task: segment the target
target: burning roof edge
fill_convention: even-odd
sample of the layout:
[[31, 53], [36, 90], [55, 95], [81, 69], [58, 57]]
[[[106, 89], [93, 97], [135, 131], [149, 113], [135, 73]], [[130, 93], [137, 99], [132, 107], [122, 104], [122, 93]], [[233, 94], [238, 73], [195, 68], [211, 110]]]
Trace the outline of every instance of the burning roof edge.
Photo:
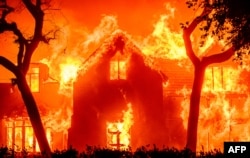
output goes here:
[[98, 58], [99, 59], [105, 54], [111, 51], [112, 52], [119, 50], [120, 50], [126, 53], [127, 52], [134, 53], [138, 54], [143, 57], [145, 65], [146, 65], [152, 69], [153, 69], [159, 72], [159, 73], [162, 77], [162, 78], [165, 83], [168, 79], [168, 78], [154, 63], [154, 59], [151, 57], [145, 55], [141, 50], [134, 40], [132, 39], [130, 35], [123, 31], [119, 29], [117, 30], [115, 30], [110, 36], [110, 37], [105, 40], [104, 41], [82, 64], [80, 68], [78, 73], [81, 75], [82, 75], [92, 66], [98, 62]]

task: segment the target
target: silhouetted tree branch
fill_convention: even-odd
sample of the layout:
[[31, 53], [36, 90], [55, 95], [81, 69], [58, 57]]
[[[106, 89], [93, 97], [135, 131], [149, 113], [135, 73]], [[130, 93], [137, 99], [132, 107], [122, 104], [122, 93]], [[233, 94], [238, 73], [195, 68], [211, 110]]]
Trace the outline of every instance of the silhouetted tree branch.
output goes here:
[[228, 48], [226, 51], [220, 53], [211, 55], [206, 57], [203, 57], [202, 62], [205, 63], [203, 64], [207, 66], [213, 63], [219, 63], [224, 62], [230, 59], [235, 53], [235, 51], [233, 47]]
[[44, 13], [42, 9], [42, 5], [46, 4], [39, 0], [21, 0], [27, 10], [29, 11], [34, 19], [35, 25], [31, 39], [26, 39], [21, 31], [15, 22], [9, 22], [5, 19], [10, 13], [14, 11], [14, 9], [8, 5], [6, 0], [2, 0], [0, 3], [1, 12], [0, 25], [0, 33], [8, 32], [12, 32], [17, 38], [14, 42], [18, 44], [19, 48], [17, 54], [17, 65], [16, 65], [5, 57], [0, 55], [0, 65], [4, 66], [8, 70], [14, 74], [16, 78], [15, 80], [18, 87], [21, 93], [24, 102], [26, 106], [27, 112], [29, 117], [41, 151], [45, 153], [44, 157], [51, 157], [51, 152], [46, 136], [40, 115], [35, 100], [27, 83], [26, 78], [26, 74], [28, 71], [33, 53], [36, 49], [41, 41], [45, 41], [46, 37], [43, 35], [43, 31]]
[[190, 37], [192, 33], [195, 29], [197, 26], [198, 25], [202, 22], [204, 17], [208, 15], [212, 10], [211, 9], [207, 7], [208, 8], [204, 8], [203, 11], [200, 16], [196, 17], [188, 26], [184, 26], [183, 31], [183, 37], [186, 51], [187, 55], [195, 66], [196, 64], [200, 63], [200, 59], [196, 56], [192, 47], [192, 43]]
[[[219, 63], [223, 62], [232, 58], [235, 53], [237, 53], [237, 57], [241, 60], [244, 54], [249, 54], [250, 42], [250, 18], [249, 1], [245, 0], [240, 1], [230, 0], [216, 0], [212, 1], [206, 0], [198, 1], [200, 0], [188, 0], [186, 3], [189, 8], [203, 8], [203, 11], [200, 16], [196, 18], [191, 22], [189, 26], [184, 26], [182, 23], [183, 33], [183, 37], [186, 49], [186, 53], [192, 62], [194, 66], [194, 78], [191, 96], [190, 97], [190, 107], [188, 123], [187, 132], [187, 142], [186, 147], [190, 149], [194, 152], [196, 151], [197, 135], [197, 130], [199, 114], [200, 96], [203, 82], [204, 74], [206, 67], [211, 64], [215, 63]], [[207, 22], [199, 29], [203, 31], [202, 39], [205, 40], [208, 35], [218, 38], [220, 40], [224, 39], [226, 44], [232, 45], [227, 50], [220, 52], [207, 56], [205, 56], [200, 59], [196, 56], [193, 50], [191, 41], [190, 36], [195, 29], [202, 22]], [[210, 16], [206, 15], [210, 14]]]
[[[233, 46], [231, 47], [225, 51], [212, 54], [213, 55], [206, 56], [199, 58], [195, 53], [193, 49], [191, 39], [191, 35], [201, 22], [202, 22], [207, 19], [208, 15], [210, 14], [212, 10], [209, 5], [205, 5], [205, 8], [203, 8], [203, 11], [200, 16], [196, 17], [188, 26], [184, 26], [183, 29], [183, 38], [186, 50], [186, 53], [192, 62], [194, 66], [194, 77], [192, 90], [190, 98], [190, 108], [188, 121], [187, 132], [187, 142], [186, 147], [195, 153], [196, 153], [197, 139], [198, 122], [199, 116], [199, 111], [201, 92], [205, 73], [206, 67], [214, 63], [220, 63], [230, 59], [234, 54], [235, 50]], [[208, 31], [208, 28], [204, 30]]]

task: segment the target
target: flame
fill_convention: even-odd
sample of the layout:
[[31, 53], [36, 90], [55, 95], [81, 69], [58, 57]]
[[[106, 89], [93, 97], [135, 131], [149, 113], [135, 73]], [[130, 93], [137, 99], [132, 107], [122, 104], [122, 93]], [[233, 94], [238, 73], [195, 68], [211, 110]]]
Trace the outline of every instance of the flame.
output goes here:
[[130, 143], [130, 137], [131, 139], [130, 133], [130, 129], [133, 124], [133, 112], [131, 103], [129, 103], [127, 104], [128, 108], [127, 111], [123, 112], [123, 118], [121, 122], [107, 122], [107, 143], [108, 147], [120, 149], [125, 149], [129, 147]]
[[[16, 151], [20, 152], [23, 149], [25, 149], [30, 152], [39, 152], [40, 150], [37, 140], [35, 137], [33, 129], [30, 122], [28, 118], [24, 117], [19, 117], [15, 118], [8, 118], [4, 119], [5, 124], [7, 129], [7, 147], [12, 148]], [[47, 125], [45, 126], [46, 130], [46, 136], [48, 140], [49, 145], [52, 147], [52, 143], [53, 139], [51, 133], [51, 127], [50, 129]]]
[[[200, 104], [200, 111], [198, 127], [198, 142], [197, 150], [207, 149], [207, 151], [215, 149], [223, 149], [223, 141], [248, 141], [250, 138], [249, 131], [250, 133], [249, 120], [249, 110], [248, 106], [250, 98], [248, 95], [246, 95], [247, 86], [240, 82], [240, 75], [242, 72], [242, 68], [223, 67], [224, 69], [217, 67], [213, 67], [206, 70], [204, 85], [202, 91], [202, 96]], [[189, 108], [189, 97], [191, 90], [189, 90], [184, 87], [183, 90], [177, 91], [184, 96], [184, 98], [181, 104], [183, 109], [181, 115], [183, 122], [184, 128], [187, 128], [187, 124]], [[211, 74], [213, 71], [213, 75]]]
[[170, 5], [170, 3], [167, 3], [166, 8], [167, 14], [161, 16], [154, 26], [154, 30], [152, 34], [150, 35], [145, 39], [143, 44], [141, 44], [142, 52], [149, 56], [151, 56], [170, 59], [176, 60], [187, 59], [187, 57], [182, 36], [182, 32], [179, 28], [177, 31], [173, 28], [171, 28], [172, 26], [170, 21], [174, 18], [175, 12], [175, 8]]
[[60, 85], [59, 92], [68, 96], [72, 96], [73, 84], [75, 81], [78, 75], [78, 72], [81, 64], [81, 60], [71, 57], [66, 57], [65, 61], [60, 63], [59, 65], [60, 71], [60, 76], [59, 81], [60, 79]]
[[[200, 113], [198, 127], [198, 151], [204, 149], [210, 150], [215, 148], [222, 149], [224, 141], [245, 141], [249, 140], [249, 109], [247, 106], [250, 97], [244, 94], [248, 88], [240, 78], [243, 69], [234, 66], [233, 65], [221, 67], [217, 66], [209, 67], [206, 70], [200, 105]], [[162, 15], [159, 20], [155, 25], [153, 33], [143, 41], [144, 43], [140, 45], [144, 53], [148, 56], [159, 58], [182, 61], [186, 61], [187, 58], [184, 45], [181, 31], [172, 27], [171, 20], [175, 18], [175, 8], [169, 5], [167, 5], [168, 14]], [[199, 58], [201, 58], [213, 52], [214, 49], [220, 49], [226, 44], [222, 41], [218, 41], [210, 36], [205, 41], [202, 47], [200, 47], [200, 34], [199, 30], [196, 30], [191, 38], [194, 50]], [[177, 94], [183, 95], [183, 99], [181, 103], [182, 111], [180, 115], [183, 120], [183, 125], [185, 129], [187, 129], [187, 125], [190, 102], [189, 95], [190, 97], [191, 89], [185, 87], [184, 85], [183, 89], [177, 90]], [[249, 68], [246, 63], [243, 67], [248, 70]], [[183, 66], [183, 64], [179, 64], [179, 66]], [[243, 61], [247, 63], [248, 61]]]
[[77, 76], [78, 67], [79, 67], [77, 63], [74, 63], [70, 62], [65, 64], [60, 64], [61, 74], [61, 82], [63, 83], [67, 83], [75, 81], [75, 80]]
[[237, 68], [227, 66], [221, 67], [216, 66], [214, 67], [209, 67], [206, 69], [205, 76], [204, 84], [203, 88], [203, 92], [213, 93], [222, 92], [237, 92], [239, 93], [247, 90], [247, 86], [243, 84], [241, 84], [240, 80], [240, 74], [242, 73], [243, 69], [239, 67]]
[[[101, 20], [99, 25], [91, 32], [83, 28], [73, 28], [68, 25], [61, 27], [61, 30], [56, 33], [56, 39], [51, 42], [49, 49], [52, 53], [51, 57], [42, 59], [41, 62], [49, 66], [49, 74], [50, 78], [51, 78], [59, 83], [59, 88], [58, 93], [63, 95], [61, 109], [51, 110], [47, 116], [43, 118], [43, 122], [50, 127], [50, 132], [61, 132], [67, 135], [67, 131], [70, 127], [71, 123], [73, 96], [73, 84], [76, 80], [78, 76], [80, 71], [84, 72], [101, 56], [97, 56], [94, 58], [89, 59], [89, 57], [99, 46], [104, 40], [108, 37], [118, 28], [117, 21], [115, 16], [111, 16], [105, 15]], [[50, 140], [52, 139], [50, 134], [47, 135]]]
[[[221, 148], [223, 141], [236, 139], [239, 140], [249, 140], [249, 124], [248, 120], [249, 109], [247, 106], [250, 101], [249, 97], [240, 99], [243, 104], [232, 103], [232, 100], [226, 94], [226, 92], [233, 92], [238, 94], [246, 90], [246, 86], [239, 83], [240, 69], [229, 68], [221, 73], [222, 69], [218, 67], [206, 69], [205, 81], [202, 92], [203, 98], [201, 103], [199, 125], [199, 134], [198, 138], [199, 149], [201, 145], [206, 146], [208, 150], [214, 148]], [[104, 16], [99, 26], [98, 25], [91, 34], [85, 30], [76, 30], [64, 26], [63, 35], [60, 35], [58, 41], [53, 43], [51, 49], [53, 53], [52, 57], [46, 61], [50, 68], [50, 75], [60, 83], [60, 93], [68, 97], [72, 98], [72, 83], [76, 80], [79, 71], [85, 72], [90, 65], [97, 61], [100, 56], [99, 54], [92, 58], [88, 58], [99, 46], [102, 42], [114, 32], [118, 27], [115, 16]], [[173, 27], [171, 20], [175, 19], [175, 11], [177, 10], [168, 3], [166, 6], [167, 14], [161, 16], [154, 26], [154, 30], [151, 35], [137, 42], [142, 51], [146, 56], [174, 60], [186, 61], [187, 57], [182, 36], [182, 31]], [[107, 122], [107, 143], [109, 147], [126, 148], [130, 145], [130, 135], [129, 131], [133, 123], [133, 112], [131, 104], [128, 104], [128, 110], [124, 112], [122, 121], [111, 122]], [[70, 127], [72, 111], [71, 107], [72, 103], [71, 98], [65, 111], [61, 109], [55, 112], [51, 112], [48, 117], [44, 120], [51, 127], [51, 131], [64, 131]], [[197, 36], [193, 35], [192, 40], [194, 43], [194, 49], [199, 57], [205, 56], [217, 40], [209, 37], [203, 47], [199, 47], [199, 40], [196, 41]], [[187, 128], [187, 120], [189, 108], [189, 95], [191, 91], [185, 87], [177, 92], [183, 94], [184, 98], [181, 104], [183, 109], [181, 115], [184, 127]], [[69, 47], [66, 39], [72, 39], [74, 42]], [[244, 126], [239, 125], [241, 122]], [[75, 38], [76, 34], [78, 38]], [[244, 107], [239, 106], [244, 105]]]
[[49, 68], [51, 78], [57, 80], [60, 84], [59, 93], [67, 95], [70, 95], [70, 89], [67, 85], [75, 81], [78, 74], [76, 73], [80, 70], [84, 70], [87, 68], [83, 66], [83, 62], [87, 65], [86, 61], [89, 57], [100, 45], [104, 40], [110, 36], [114, 31], [118, 29], [117, 21], [115, 16], [108, 15], [104, 15], [100, 22], [100, 24], [91, 32], [83, 28], [73, 28], [69, 25], [63, 25], [56, 35], [56, 39], [51, 42], [49, 46], [49, 51], [53, 52], [49, 58], [45, 58], [41, 60], [41, 62], [47, 64]]

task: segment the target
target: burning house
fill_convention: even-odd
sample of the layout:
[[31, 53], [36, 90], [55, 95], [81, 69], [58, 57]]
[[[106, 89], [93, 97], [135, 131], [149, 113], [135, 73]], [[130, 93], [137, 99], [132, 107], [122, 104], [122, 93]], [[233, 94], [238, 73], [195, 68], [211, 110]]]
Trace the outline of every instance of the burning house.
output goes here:
[[[61, 84], [50, 77], [47, 65], [39, 63], [31, 65], [26, 78], [37, 103], [49, 143], [52, 149], [65, 149], [69, 144], [80, 150], [85, 149], [86, 145], [96, 145], [107, 146], [113, 148], [125, 148], [129, 146], [137, 147], [141, 145], [150, 144], [164, 144], [166, 125], [164, 118], [163, 101], [163, 83], [167, 81], [167, 77], [160, 71], [153, 68], [152, 64], [149, 58], [145, 56], [127, 36], [126, 34], [120, 31], [116, 31], [95, 51], [83, 65], [73, 89], [73, 99], [63, 94], [58, 93]], [[40, 151], [24, 105], [20, 94], [16, 87], [11, 83], [1, 83], [1, 104], [0, 108], [1, 125], [0, 134], [1, 136], [0, 143], [21, 152], [24, 148], [31, 152]], [[71, 108], [73, 100], [73, 112]], [[71, 122], [70, 120], [71, 113], [72, 115]]]
[[69, 144], [78, 149], [83, 149], [88, 145], [97, 145], [118, 148], [131, 146], [136, 147], [147, 144], [164, 144], [166, 127], [163, 109], [163, 83], [168, 79], [162, 72], [152, 68], [149, 60], [122, 31], [116, 31], [92, 54], [86, 62], [87, 67], [80, 74], [74, 85], [73, 104], [73, 112], [71, 128], [69, 130]]
[[[52, 149], [63, 149], [67, 148], [67, 129], [66, 131], [68, 125], [63, 122], [62, 124], [63, 119], [61, 119], [62, 112], [63, 107], [68, 101], [64, 96], [57, 93], [59, 85], [58, 82], [49, 79], [48, 67], [46, 65], [39, 63], [32, 63], [26, 77], [27, 81], [29, 85], [37, 103], [39, 110], [44, 126], [47, 138]], [[36, 139], [24, 104], [20, 93], [17, 88], [13, 83], [0, 83], [0, 101], [1, 99], [0, 114], [1, 123], [0, 130], [0, 144], [19, 151], [25, 149], [30, 152], [35, 152], [40, 150]]]
[[[44, 63], [31, 64], [30, 69], [27, 75], [27, 80], [38, 105], [49, 143], [52, 149], [64, 149], [71, 146], [79, 150], [85, 149], [86, 145], [103, 146], [120, 149], [130, 146], [134, 149], [142, 145], [152, 144], [183, 148], [185, 144], [189, 101], [193, 78], [193, 69], [191, 64], [187, 59], [177, 60], [168, 59], [161, 57], [150, 57], [144, 54], [134, 43], [126, 33], [118, 30], [105, 39], [95, 51], [79, 66], [73, 59], [67, 61], [69, 65], [58, 64], [64, 72], [58, 72], [64, 75], [64, 81], [51, 79], [48, 68]], [[198, 148], [210, 150], [214, 148], [222, 148], [224, 141], [248, 141], [250, 128], [249, 91], [249, 72], [240, 68], [236, 64], [229, 61], [221, 64], [214, 64], [207, 68], [201, 96], [198, 139]], [[0, 143], [18, 151], [24, 148], [30, 151], [39, 151], [37, 143], [24, 104], [17, 88], [10, 83], [0, 83]], [[58, 92], [62, 85], [73, 91], [72, 97], [70, 92], [66, 95]], [[73, 73], [73, 78], [69, 75], [79, 69], [79, 73]], [[70, 84], [74, 80], [74, 85]]]

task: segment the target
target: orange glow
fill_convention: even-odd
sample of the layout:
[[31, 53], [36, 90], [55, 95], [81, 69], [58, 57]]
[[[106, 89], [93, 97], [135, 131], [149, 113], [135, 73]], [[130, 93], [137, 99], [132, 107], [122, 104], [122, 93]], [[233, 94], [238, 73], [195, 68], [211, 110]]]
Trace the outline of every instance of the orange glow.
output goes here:
[[126, 79], [126, 63], [123, 61], [114, 61], [110, 62], [110, 78], [111, 80], [120, 79]]
[[58, 91], [70, 90], [72, 90], [74, 81], [76, 80], [78, 71], [81, 64], [81, 61], [75, 58], [67, 57], [63, 63], [62, 61], [59, 65], [60, 71], [60, 90]]
[[125, 79], [126, 79], [127, 67], [127, 62], [123, 60], [121, 55], [120, 52], [117, 52], [117, 53], [113, 58], [110, 63], [110, 80]]
[[208, 67], [206, 70], [204, 83], [203, 90], [205, 92], [217, 93], [220, 92], [237, 92], [239, 93], [245, 91], [247, 88], [247, 86], [243, 84], [239, 84], [240, 80], [240, 75], [242, 71], [242, 69], [240, 68], [234, 68], [226, 66], [222, 67], [215, 66], [213, 67]]
[[132, 106], [130, 103], [126, 106], [128, 106], [128, 110], [123, 112], [123, 117], [122, 121], [114, 122], [107, 122], [107, 146], [111, 148], [122, 149], [126, 149], [129, 147], [130, 143], [131, 136], [130, 135], [130, 129], [133, 124], [133, 113]]
[[[249, 127], [248, 123], [250, 119], [246, 114], [249, 109], [247, 105], [249, 102], [249, 96], [245, 94], [247, 87], [240, 80], [240, 76], [242, 72], [242, 68], [239, 68], [232, 65], [226, 65], [222, 66], [212, 66], [207, 68], [206, 70], [200, 105], [200, 113], [198, 125], [198, 140], [197, 151], [204, 149], [208, 151], [215, 148], [223, 150], [223, 141], [248, 141], [250, 137], [249, 132]], [[162, 15], [159, 21], [155, 25], [153, 33], [141, 43], [142, 50], [146, 55], [160, 58], [173, 60], [186, 61], [187, 58], [181, 31], [177, 31], [172, 28], [171, 21], [175, 16], [175, 8], [169, 5], [167, 5], [168, 14]], [[223, 42], [217, 41], [211, 37], [208, 37], [203, 46], [204, 47], [199, 47], [200, 32], [196, 30], [192, 36], [193, 48], [197, 56], [201, 58], [213, 52], [212, 49], [219, 49], [216, 47], [223, 45]], [[190, 100], [191, 87], [185, 87], [185, 81], [183, 81], [183, 88], [175, 91], [177, 95], [182, 95], [183, 99], [180, 104], [182, 108], [180, 115], [183, 121], [184, 128], [187, 129]], [[184, 69], [186, 65], [178, 65], [183, 67]], [[169, 84], [171, 84], [170, 80]]]
[[77, 75], [77, 71], [78, 67], [75, 63], [65, 63], [67, 64], [62, 64], [60, 65], [61, 71], [61, 75], [62, 81], [60, 82], [66, 83], [73, 82], [75, 79]]
[[[7, 129], [7, 147], [11, 148], [18, 152], [23, 151], [21, 150], [25, 149], [29, 152], [38, 152], [40, 151], [37, 140], [36, 140], [33, 129], [31, 126], [31, 124], [28, 118], [24, 117], [19, 117], [17, 118], [11, 118], [5, 119], [5, 125]], [[45, 126], [46, 132], [46, 136], [48, 140], [50, 146], [53, 148], [52, 145], [51, 128], [50, 129], [47, 125]]]
[[29, 127], [25, 127], [25, 147], [28, 151], [32, 151], [34, 140], [33, 141], [34, 137], [34, 133], [32, 127], [31, 126]]
[[[249, 123], [250, 120], [248, 114], [249, 109], [248, 106], [249, 100], [249, 96], [245, 94], [246, 90], [246, 85], [240, 83], [240, 74], [243, 70], [239, 68], [225, 67], [209, 67], [206, 72], [204, 84], [202, 91], [202, 96], [200, 108], [200, 112], [198, 130], [198, 150], [202, 150], [203, 147], [206, 151], [211, 150], [215, 148], [223, 150], [223, 141], [248, 141], [250, 138], [249, 132], [250, 128]], [[191, 89], [182, 88], [184, 89], [178, 92], [184, 96], [184, 99], [181, 104], [183, 109], [181, 116], [183, 120], [183, 124], [186, 129], [187, 125], [189, 106], [189, 97]]]
[[44, 116], [43, 122], [51, 128], [50, 130], [54, 132], [67, 132], [68, 129], [71, 125], [71, 121], [70, 117], [71, 119], [72, 110], [68, 108], [67, 107], [65, 114], [62, 109], [58, 110], [57, 112], [49, 113], [49, 115], [45, 117]]
[[[130, 40], [136, 43], [141, 52], [144, 56], [145, 64], [155, 70], [164, 70], [169, 68], [164, 65], [155, 65], [156, 59], [167, 59], [185, 63], [180, 65], [189, 72], [191, 63], [188, 59], [185, 49], [182, 35], [182, 31], [179, 25], [176, 28], [174, 21], [177, 23], [192, 19], [193, 15], [186, 14], [186, 10], [181, 10], [182, 14], [176, 10], [183, 4], [178, 1], [175, 6], [164, 0], [164, 5], [162, 0], [152, 2], [146, 1], [112, 1], [112, 3], [97, 1], [84, 1], [76, 0], [79, 2], [63, 2], [63, 6], [66, 19], [58, 34], [56, 34], [56, 39], [51, 41], [49, 46], [40, 45], [38, 51], [32, 61], [46, 57], [48, 52], [51, 53], [48, 58], [40, 61], [47, 64], [50, 72], [49, 76], [53, 81], [57, 81], [59, 85], [58, 93], [63, 96], [63, 102], [57, 110], [51, 111], [41, 119], [46, 126], [46, 135], [51, 146], [54, 147], [53, 141], [55, 136], [53, 133], [62, 133], [67, 136], [68, 130], [71, 126], [71, 122], [73, 99], [73, 83], [76, 81], [79, 74], [83, 74], [102, 57], [101, 51], [109, 49], [110, 45], [105, 41], [121, 29], [128, 32]], [[234, 141], [237, 140], [246, 141], [250, 140], [250, 128], [249, 109], [250, 97], [243, 94], [248, 87], [240, 82], [240, 75], [243, 69], [228, 66], [223, 68], [217, 65], [207, 68], [202, 91], [202, 97], [200, 107], [200, 113], [198, 137], [198, 150], [202, 149], [201, 145], [207, 150], [218, 148], [222, 149], [223, 141], [228, 140]], [[123, 112], [123, 117], [121, 121], [111, 120], [106, 125], [107, 147], [122, 149], [128, 148], [131, 142], [130, 130], [133, 124], [133, 112], [132, 105], [128, 103], [128, 110]], [[30, 124], [25, 121], [25, 125], [21, 124], [12, 119], [7, 121], [7, 146], [12, 148], [14, 143], [17, 151], [23, 146], [31, 151], [39, 151], [38, 144], [34, 137], [34, 133]], [[183, 121], [184, 128], [187, 129], [187, 125], [189, 108], [189, 98], [191, 91], [190, 87], [183, 86], [183, 89], [177, 89], [177, 94], [183, 96], [183, 101], [177, 105], [182, 107], [181, 113], [179, 114]], [[199, 47], [199, 32], [195, 32], [192, 38], [194, 49], [197, 55], [201, 58], [208, 54], [217, 41], [209, 36], [203, 47]], [[110, 79], [126, 79], [127, 61], [119, 60], [110, 61]], [[26, 78], [32, 92], [39, 92], [42, 81], [39, 80], [39, 69], [31, 69], [28, 73]], [[167, 80], [163, 89], [167, 91], [169, 86], [173, 83], [174, 80]], [[63, 138], [63, 146], [67, 148], [67, 140]], [[62, 24], [55, 17], [55, 23]], [[11, 60], [16, 61], [16, 59], [12, 59], [14, 55], [10, 53]], [[9, 44], [0, 44], [0, 46], [5, 47]], [[182, 16], [185, 20], [178, 20]], [[126, 45], [124, 49], [131, 49]], [[185, 81], [175, 81], [181, 82], [185, 85]], [[100, 47], [104, 41], [104, 47]], [[98, 93], [98, 89], [94, 89], [95, 92]], [[26, 133], [22, 134], [24, 128]], [[250, 64], [244, 64], [245, 67]], [[46, 47], [46, 51], [42, 50]]]
[[[246, 122], [245, 117], [243, 118], [236, 113], [238, 109], [236, 103], [232, 103], [229, 97], [224, 93], [228, 92], [239, 93], [245, 90], [245, 85], [238, 85], [240, 70], [232, 68], [211, 67], [206, 70], [205, 80], [204, 82], [200, 112], [198, 143], [198, 150], [202, 149], [202, 145], [208, 150], [215, 148], [222, 148], [223, 141], [237, 139], [245, 140], [248, 136], [243, 135], [236, 138], [236, 126], [232, 128], [233, 116], [238, 119]], [[52, 70], [54, 65], [59, 64], [59, 71], [52, 71], [55, 73], [60, 73], [59, 77], [60, 87], [62, 94], [67, 94], [64, 90], [71, 89], [73, 83], [76, 79], [78, 72], [84, 72], [101, 57], [101, 53], [91, 57], [85, 62], [84, 62], [78, 58], [86, 58], [97, 49], [102, 42], [111, 35], [119, 28], [117, 20], [114, 16], [104, 16], [100, 24], [96, 27], [92, 33], [86, 33], [82, 41], [78, 41], [74, 44], [79, 47], [75, 49], [69, 49], [68, 52], [72, 50], [72, 56], [68, 56], [63, 60], [54, 60], [66, 56], [60, 56], [58, 52], [65, 48], [60, 45], [55, 45], [54, 54], [56, 54], [50, 63]], [[175, 8], [169, 4], [166, 5], [167, 13], [160, 16], [160, 19], [155, 23], [153, 33], [144, 38], [135, 38], [136, 43], [145, 55], [145, 62], [150, 66], [155, 68], [154, 62], [147, 57], [159, 58], [172, 60], [187, 61], [187, 57], [182, 36], [181, 28], [177, 29], [171, 23], [176, 17], [176, 8]], [[130, 136], [129, 131], [133, 123], [133, 118], [131, 104], [124, 114], [122, 121], [108, 122], [107, 125], [107, 143], [108, 147], [121, 149], [122, 148], [127, 148], [130, 144]], [[198, 33], [193, 35], [194, 49], [199, 57], [201, 58], [207, 55], [216, 42], [213, 38], [208, 37], [203, 47], [199, 47], [199, 40], [196, 41]], [[184, 95], [184, 100], [180, 103], [183, 109], [180, 115], [183, 120], [183, 125], [186, 130], [187, 126], [187, 120], [189, 109], [189, 95], [192, 89], [185, 88], [178, 90], [178, 94]], [[63, 119], [63, 113], [60, 109], [56, 114], [57, 118], [50, 116], [48, 121], [51, 126], [60, 129], [68, 129], [70, 126], [70, 117]], [[125, 79], [127, 75], [118, 69], [125, 70], [126, 63], [121, 60], [119, 67], [117, 62], [111, 62], [110, 69], [110, 79], [119, 79], [119, 71], [121, 74], [121, 79]], [[242, 131], [247, 129], [237, 125]], [[67, 116], [71, 116], [72, 112], [68, 112]], [[69, 30], [65, 31], [71, 36]]]
[[167, 13], [161, 16], [154, 26], [154, 29], [152, 34], [146, 38], [146, 39], [142, 45], [142, 52], [149, 56], [171, 59], [175, 60], [178, 59], [178, 60], [185, 59], [187, 58], [186, 54], [183, 40], [182, 36], [182, 32], [179, 28], [177, 32], [176, 29], [172, 26], [170, 21], [174, 21], [173, 20], [175, 16], [175, 8], [173, 7], [168, 3], [166, 6]]
[[39, 68], [35, 67], [31, 67], [26, 76], [26, 78], [28, 85], [29, 85], [32, 92], [39, 92], [40, 87], [39, 72], [40, 72]]

